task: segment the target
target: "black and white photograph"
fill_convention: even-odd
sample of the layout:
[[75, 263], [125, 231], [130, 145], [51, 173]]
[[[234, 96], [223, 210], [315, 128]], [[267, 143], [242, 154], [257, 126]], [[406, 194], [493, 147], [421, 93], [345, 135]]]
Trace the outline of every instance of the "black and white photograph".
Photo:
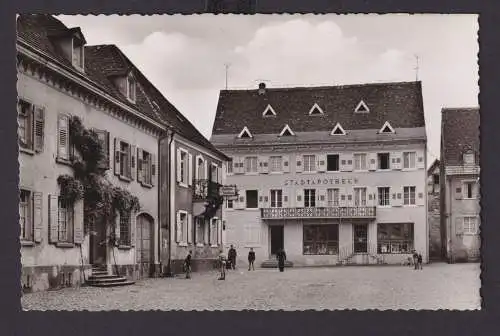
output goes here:
[[478, 14], [397, 14], [115, 15], [58, 15], [25, 13], [16, 16], [17, 103], [19, 180], [20, 299], [23, 310], [133, 311], [208, 310], [481, 310], [480, 132]]

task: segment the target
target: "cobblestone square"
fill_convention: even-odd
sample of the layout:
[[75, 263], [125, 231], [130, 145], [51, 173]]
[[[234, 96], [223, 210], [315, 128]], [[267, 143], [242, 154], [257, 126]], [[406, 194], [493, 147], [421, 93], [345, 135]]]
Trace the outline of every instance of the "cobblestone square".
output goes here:
[[174, 278], [160, 278], [141, 281], [131, 286], [111, 288], [97, 288], [93, 287], [71, 288], [54, 291], [25, 294], [22, 298], [22, 305], [25, 310], [177, 310], [238, 310], [251, 309], [255, 310], [358, 309], [456, 309], [461, 310], [480, 309], [480, 264], [438, 264], [424, 265], [424, 269], [416, 271], [406, 266], [359, 266], [324, 268], [291, 268], [282, 273], [275, 269], [259, 269], [249, 272], [243, 267], [228, 273], [225, 281], [217, 281], [217, 272], [194, 273], [192, 279]]

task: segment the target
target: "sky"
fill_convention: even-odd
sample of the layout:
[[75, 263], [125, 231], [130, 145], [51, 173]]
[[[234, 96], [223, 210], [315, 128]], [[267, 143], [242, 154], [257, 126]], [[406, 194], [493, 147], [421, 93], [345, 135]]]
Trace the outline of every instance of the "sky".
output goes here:
[[389, 14], [309, 15], [202, 15], [108, 16], [57, 16], [68, 27], [80, 27], [89, 45], [104, 44], [116, 44], [140, 70], [200, 131], [206, 138], [210, 137], [220, 90], [226, 88], [226, 64], [227, 68], [227, 88], [232, 89], [256, 89], [259, 82], [265, 82], [268, 87], [316, 86], [402, 81], [414, 81], [418, 77], [422, 82], [428, 144], [428, 163], [439, 157], [441, 111], [442, 107], [478, 107], [478, 15], [427, 14], [423, 15]]

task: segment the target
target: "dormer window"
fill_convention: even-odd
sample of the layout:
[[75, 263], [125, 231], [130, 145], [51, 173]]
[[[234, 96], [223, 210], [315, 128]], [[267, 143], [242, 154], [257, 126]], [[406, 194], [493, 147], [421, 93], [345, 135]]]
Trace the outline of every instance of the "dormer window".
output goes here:
[[275, 111], [272, 107], [271, 105], [267, 105], [267, 106], [263, 113], [263, 116], [266, 117], [272, 116], [276, 116], [276, 112]]
[[361, 100], [356, 107], [354, 112], [357, 113], [369, 113], [369, 109], [368, 107], [363, 100]]
[[136, 83], [135, 79], [132, 74], [129, 74], [127, 77], [127, 99], [135, 103], [136, 99]]
[[388, 121], [387, 120], [379, 131], [379, 133], [384, 134], [394, 134], [395, 132], [394, 128], [392, 127]]
[[293, 131], [291, 129], [288, 124], [286, 125], [285, 126], [281, 132], [279, 136], [281, 137], [284, 136], [291, 136], [295, 135]]
[[311, 109], [310, 108], [309, 115], [323, 115], [324, 113], [322, 109], [321, 109], [317, 103], [315, 103]]
[[84, 43], [79, 37], [75, 35], [72, 39], [72, 65], [76, 68], [83, 71], [84, 69]]
[[470, 151], [463, 154], [463, 160], [464, 164], [471, 164], [471, 165], [475, 164], [475, 154], [472, 152]]
[[333, 129], [332, 128], [331, 135], [345, 135], [346, 133], [342, 126], [341, 127], [340, 123], [337, 123]]
[[238, 136], [238, 138], [243, 139], [248, 139], [252, 138], [252, 135], [247, 127], [245, 126]]

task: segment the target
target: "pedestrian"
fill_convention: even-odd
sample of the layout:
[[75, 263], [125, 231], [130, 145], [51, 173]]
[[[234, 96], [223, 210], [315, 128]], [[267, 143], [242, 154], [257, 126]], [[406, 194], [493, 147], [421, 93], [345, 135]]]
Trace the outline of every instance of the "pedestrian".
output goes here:
[[230, 245], [230, 248], [228, 252], [228, 258], [231, 264], [231, 267], [234, 271], [235, 269], [237, 253], [233, 245]]
[[413, 252], [413, 258], [414, 270], [417, 270], [418, 268], [418, 254], [414, 249]]
[[220, 270], [220, 275], [218, 279], [219, 280], [225, 280], [225, 278], [226, 262], [224, 254], [221, 252], [219, 256]]
[[281, 249], [277, 252], [276, 256], [278, 260], [278, 267], [280, 272], [282, 272], [284, 271], [286, 256], [286, 254], [284, 250], [285, 249]]
[[186, 279], [190, 279], [191, 277], [191, 265], [192, 251], [189, 251], [187, 256], [186, 257], [184, 261], [184, 268], [186, 275]]
[[248, 271], [252, 270], [250, 269], [254, 270], [255, 253], [253, 249], [254, 248], [250, 248], [250, 250], [248, 254], [248, 260], [249, 264]]
[[419, 252], [417, 259], [418, 265], [418, 269], [423, 270], [423, 259], [421, 254]]

